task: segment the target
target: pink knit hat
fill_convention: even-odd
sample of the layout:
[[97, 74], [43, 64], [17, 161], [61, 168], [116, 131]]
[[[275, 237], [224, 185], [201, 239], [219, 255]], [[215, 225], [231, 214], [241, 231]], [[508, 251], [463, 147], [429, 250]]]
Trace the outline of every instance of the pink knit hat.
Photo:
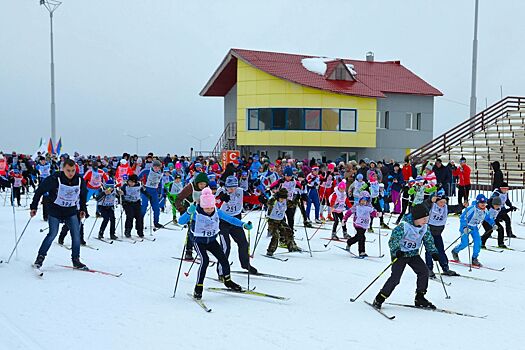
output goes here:
[[339, 181], [338, 188], [341, 192], [342, 191], [346, 190], [346, 183], [344, 181], [341, 181], [340, 183]]
[[177, 169], [181, 169], [182, 168], [182, 164], [179, 162], [178, 161], [175, 165], [176, 170]]
[[211, 208], [215, 207], [215, 197], [209, 187], [207, 187], [202, 190], [200, 198], [199, 203], [202, 208]]

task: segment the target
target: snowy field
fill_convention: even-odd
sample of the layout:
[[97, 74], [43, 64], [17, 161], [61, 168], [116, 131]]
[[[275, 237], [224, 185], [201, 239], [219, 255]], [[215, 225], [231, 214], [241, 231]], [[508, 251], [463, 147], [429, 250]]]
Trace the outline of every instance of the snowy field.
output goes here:
[[[485, 320], [420, 310], [384, 305], [384, 311], [397, 317], [394, 321], [387, 320], [362, 301], [372, 300], [388, 276], [388, 272], [354, 304], [350, 302], [390, 261], [387, 249], [387, 237], [382, 237], [382, 250], [388, 254], [382, 259], [359, 260], [332, 246], [344, 243], [331, 243], [330, 251], [310, 254], [284, 254], [290, 260], [283, 262], [262, 257], [270, 240], [264, 235], [251, 263], [261, 272], [304, 278], [299, 282], [287, 282], [252, 277], [250, 283], [257, 291], [289, 297], [288, 302], [250, 296], [204, 292], [203, 299], [213, 311], [207, 314], [185, 294], [193, 292], [197, 269], [193, 269], [189, 277], [181, 276], [176, 298], [171, 298], [179, 263], [171, 256], [180, 256], [186, 232], [175, 230], [161, 230], [154, 233], [156, 241], [132, 244], [117, 242], [111, 245], [92, 239], [87, 242], [100, 250], [81, 249], [81, 260], [91, 268], [124, 274], [119, 278], [60, 268], [57, 264], [70, 265], [70, 252], [56, 244], [52, 246], [43, 267], [45, 273], [42, 279], [35, 276], [31, 267], [45, 233], [38, 232], [46, 226], [40, 211], [30, 223], [18, 249], [18, 255], [5, 265], [14, 243], [12, 208], [0, 202], [0, 259], [5, 260], [0, 266], [0, 349], [114, 349], [352, 349], [520, 349], [525, 339], [521, 322], [525, 313], [523, 298], [525, 283], [522, 270], [525, 253], [510, 251], [499, 253], [481, 251], [480, 261], [488, 266], [505, 267], [505, 271], [474, 270], [468, 273], [468, 267], [450, 265], [460, 274], [498, 280], [493, 283], [476, 281], [457, 277], [446, 277], [451, 298], [446, 300], [442, 285], [430, 280], [427, 298], [438, 307], [478, 315], [489, 315]], [[401, 283], [387, 301], [413, 304], [416, 277], [408, 266]], [[444, 234], [446, 246], [458, 236], [459, 217], [449, 217], [449, 223]], [[323, 250], [331, 231], [319, 230], [311, 242], [312, 250]], [[29, 217], [29, 211], [17, 207], [16, 214], [19, 235]], [[525, 227], [518, 225], [521, 213], [516, 211], [513, 218], [515, 234], [525, 238]], [[367, 243], [367, 254], [378, 254], [378, 235], [366, 234], [375, 243]], [[297, 244], [307, 250], [304, 229], [297, 227]], [[234, 242], [230, 260], [233, 270], [240, 270]], [[511, 247], [525, 250], [525, 240], [512, 240]], [[246, 287], [247, 277], [233, 274], [233, 280]], [[252, 212], [248, 217], [257, 226], [260, 212]], [[93, 216], [86, 220], [86, 237], [95, 220]], [[218, 282], [207, 279], [204, 287], [222, 287]], [[169, 221], [169, 214], [161, 214], [161, 223]], [[216, 277], [215, 268], [210, 267], [207, 276]], [[467, 250], [460, 252], [462, 260], [467, 261]], [[183, 263], [183, 272], [188, 270], [190, 263]]]

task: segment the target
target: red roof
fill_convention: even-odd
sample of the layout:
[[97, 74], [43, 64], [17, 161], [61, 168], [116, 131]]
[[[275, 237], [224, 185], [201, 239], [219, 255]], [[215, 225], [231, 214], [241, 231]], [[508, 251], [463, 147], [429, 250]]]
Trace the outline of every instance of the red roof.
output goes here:
[[337, 93], [356, 96], [373, 97], [385, 97], [384, 93], [393, 93], [438, 96], [442, 96], [442, 93], [396, 61], [378, 62], [373, 62], [343, 59], [344, 64], [352, 64], [357, 73], [356, 81], [346, 81], [330, 80], [323, 76], [308, 70], [302, 65], [301, 60], [305, 58], [315, 58], [313, 56], [235, 49], [231, 50], [201, 92], [200, 96], [225, 96], [237, 81], [237, 58], [256, 68], [276, 77], [305, 86]]

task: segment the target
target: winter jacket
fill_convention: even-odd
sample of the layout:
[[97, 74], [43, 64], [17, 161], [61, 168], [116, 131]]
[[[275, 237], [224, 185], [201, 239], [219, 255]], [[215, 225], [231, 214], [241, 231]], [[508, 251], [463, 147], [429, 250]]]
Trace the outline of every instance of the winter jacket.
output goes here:
[[[409, 214], [404, 216], [403, 221], [393, 229], [391, 236], [388, 242], [392, 259], [395, 258], [398, 251], [402, 251], [405, 257], [409, 257], [418, 256], [421, 243], [425, 246], [426, 251], [431, 254], [438, 253], [438, 252], [434, 244], [434, 240], [428, 225], [426, 225], [426, 229], [422, 236], [414, 237], [408, 237], [404, 240], [405, 232], [405, 226], [409, 225], [417, 230], [421, 228], [414, 226], [414, 222], [411, 214]], [[404, 246], [403, 251], [401, 247], [402, 243]], [[407, 227], [407, 231], [411, 229], [411, 227]]]
[[[401, 192], [402, 186], [403, 186], [405, 182], [403, 176], [404, 175], [400, 172], [395, 172], [393, 171], [388, 175], [392, 177], [392, 184], [391, 189], [392, 191]], [[397, 179], [397, 182], [393, 182], [394, 179]]]
[[471, 173], [471, 169], [468, 165], [464, 164], [465, 165], [460, 165], [455, 171], [454, 169], [453, 176], [459, 177], [458, 178], [458, 185], [461, 186], [466, 186], [471, 184], [471, 179], [470, 181]]
[[435, 174], [437, 182], [441, 184], [442, 184], [444, 188], [446, 183], [447, 184], [451, 183], [452, 179], [452, 175], [451, 174], [450, 169], [442, 165], [439, 167], [435, 165], [434, 165], [432, 170]]
[[500, 168], [500, 165], [499, 161], [493, 161], [491, 165], [494, 172], [492, 184], [492, 190], [501, 187], [504, 181], [504, 178], [503, 173]]

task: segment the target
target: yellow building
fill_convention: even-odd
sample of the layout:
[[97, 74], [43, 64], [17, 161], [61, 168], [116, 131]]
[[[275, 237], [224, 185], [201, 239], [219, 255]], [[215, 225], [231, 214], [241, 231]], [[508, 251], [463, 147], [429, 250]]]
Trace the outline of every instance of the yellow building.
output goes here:
[[[405, 153], [406, 149], [416, 147], [432, 138], [433, 98], [442, 94], [395, 61], [391, 62], [374, 62], [371, 54], [366, 61], [360, 61], [278, 53], [232, 49], [201, 92], [201, 96], [224, 96], [224, 118], [225, 132], [214, 151], [218, 152], [225, 148], [239, 148], [242, 154], [255, 153], [265, 153], [273, 159], [283, 156], [301, 159], [312, 158], [327, 160], [341, 159], [346, 160], [361, 157], [392, 157], [397, 158]], [[408, 139], [405, 134], [400, 141], [404, 144], [393, 148], [380, 142], [396, 136], [392, 117], [399, 113], [399, 103], [407, 111], [415, 105], [410, 121], [407, 114], [403, 115], [403, 132], [410, 131]], [[431, 120], [425, 127], [424, 120]], [[393, 110], [382, 110], [383, 106]], [[387, 130], [386, 136], [380, 133]]]

